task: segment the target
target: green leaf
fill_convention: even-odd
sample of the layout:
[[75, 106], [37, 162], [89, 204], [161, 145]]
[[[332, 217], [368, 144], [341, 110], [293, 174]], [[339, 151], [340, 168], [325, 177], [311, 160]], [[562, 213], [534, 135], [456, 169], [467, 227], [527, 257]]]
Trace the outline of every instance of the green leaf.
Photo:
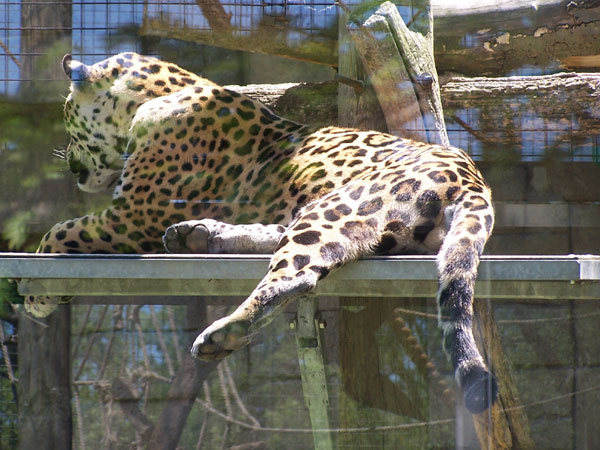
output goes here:
[[33, 212], [29, 211], [22, 211], [16, 213], [5, 222], [4, 227], [3, 238], [8, 241], [8, 246], [10, 250], [20, 249], [27, 239], [27, 237], [29, 224], [34, 216]]

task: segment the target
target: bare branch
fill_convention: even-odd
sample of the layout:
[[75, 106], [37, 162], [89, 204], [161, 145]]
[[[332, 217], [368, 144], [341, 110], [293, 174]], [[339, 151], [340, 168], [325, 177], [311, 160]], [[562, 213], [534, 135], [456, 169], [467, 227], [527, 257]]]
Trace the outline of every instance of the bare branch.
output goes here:
[[212, 30], [216, 32], [231, 32], [233, 28], [230, 23], [231, 15], [226, 12], [218, 0], [196, 0], [196, 3], [200, 8], [203, 14], [207, 20]]
[[0, 48], [2, 48], [8, 56], [17, 66], [17, 67], [21, 68], [21, 64], [19, 60], [16, 57], [9, 49], [7, 45], [1, 40], [0, 41]]

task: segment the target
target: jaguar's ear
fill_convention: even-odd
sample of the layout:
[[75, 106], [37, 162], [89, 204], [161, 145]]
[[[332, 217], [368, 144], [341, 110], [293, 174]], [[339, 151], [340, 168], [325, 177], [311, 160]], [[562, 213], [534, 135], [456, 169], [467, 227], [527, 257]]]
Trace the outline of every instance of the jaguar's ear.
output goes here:
[[71, 54], [66, 54], [63, 58], [62, 63], [63, 69], [65, 73], [72, 82], [74, 86], [79, 86], [88, 81], [91, 73], [90, 67], [77, 60], [73, 60]]

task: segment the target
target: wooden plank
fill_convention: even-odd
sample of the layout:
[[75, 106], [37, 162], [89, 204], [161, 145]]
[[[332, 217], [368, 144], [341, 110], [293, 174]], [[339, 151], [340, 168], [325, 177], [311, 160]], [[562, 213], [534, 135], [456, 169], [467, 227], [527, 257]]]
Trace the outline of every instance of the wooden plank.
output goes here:
[[[119, 296], [144, 296], [136, 301], [131, 299], [113, 304], [119, 303], [162, 304], [153, 298], [157, 296], [184, 296], [201, 294], [209, 296], [245, 296], [252, 291], [259, 279], [230, 281], [224, 280], [209, 281], [205, 280], [180, 282], [176, 280], [152, 279], [148, 280], [138, 279], [129, 280], [117, 279], [55, 279], [22, 280], [20, 291], [22, 295], [43, 295], [60, 296], [64, 295]], [[475, 296], [484, 296], [492, 299], [551, 300], [600, 300], [600, 284], [596, 282], [547, 281], [543, 282], [517, 281], [490, 281], [476, 283]], [[325, 280], [315, 289], [314, 294], [318, 296], [368, 296], [374, 299], [390, 297], [401, 298], [434, 298], [437, 288], [436, 281], [369, 280], [332, 280]], [[102, 304], [107, 303], [100, 298], [91, 303]]]

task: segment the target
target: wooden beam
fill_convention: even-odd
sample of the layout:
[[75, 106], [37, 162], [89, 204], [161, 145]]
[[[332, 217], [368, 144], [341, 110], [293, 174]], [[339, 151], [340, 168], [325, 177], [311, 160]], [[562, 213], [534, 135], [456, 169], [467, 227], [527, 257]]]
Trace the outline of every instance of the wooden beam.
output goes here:
[[[523, 67], [580, 69], [587, 70], [600, 68], [600, 40], [589, 38], [600, 34], [600, 17], [598, 6], [589, 1], [573, 2], [554, 0], [539, 2], [516, 0], [509, 2], [477, 0], [466, 3], [432, 0], [432, 11], [436, 29], [435, 56], [438, 72], [453, 72], [471, 76], [492, 75], [505, 75]], [[230, 13], [216, 0], [196, 0], [207, 22], [206, 26], [190, 26], [184, 17], [162, 14], [145, 16], [140, 35], [173, 38], [231, 49], [270, 54], [338, 67], [338, 48], [343, 49], [343, 44], [331, 30], [335, 25], [335, 15], [328, 7], [316, 12], [310, 5], [296, 4], [294, 11], [282, 10], [280, 15], [269, 15], [263, 5], [255, 5], [252, 11], [254, 20], [247, 30], [235, 26], [242, 20], [237, 14], [250, 14], [250, 7]], [[321, 20], [307, 29], [296, 25], [307, 18], [321, 15]], [[364, 8], [364, 2], [357, 7]]]
[[433, 54], [433, 22], [430, 9], [427, 2], [424, 6], [423, 15], [428, 18], [427, 23], [429, 29], [425, 35], [409, 30], [404, 23], [394, 4], [386, 1], [360, 26], [350, 26], [350, 33], [369, 75], [384, 113], [389, 132], [403, 137], [407, 137], [426, 142], [450, 145], [445, 127], [437, 74]]

